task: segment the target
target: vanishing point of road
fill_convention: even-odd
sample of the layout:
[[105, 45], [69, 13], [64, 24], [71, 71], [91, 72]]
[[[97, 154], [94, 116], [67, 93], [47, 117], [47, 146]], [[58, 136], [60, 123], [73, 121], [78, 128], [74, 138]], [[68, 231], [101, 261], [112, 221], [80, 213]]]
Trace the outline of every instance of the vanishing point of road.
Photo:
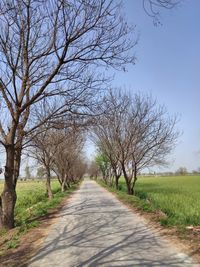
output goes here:
[[113, 195], [102, 188], [94, 181], [85, 180], [81, 185], [80, 189], [73, 195], [68, 203], [61, 211], [59, 220], [53, 225], [46, 239], [30, 262], [29, 267], [89, 267], [104, 266], [108, 267], [121, 266], [189, 266], [200, 266], [200, 265], [192, 263], [192, 259], [185, 254], [180, 252], [176, 247], [159, 235], [158, 231], [151, 229], [143, 219], [128, 208], [119, 201]]

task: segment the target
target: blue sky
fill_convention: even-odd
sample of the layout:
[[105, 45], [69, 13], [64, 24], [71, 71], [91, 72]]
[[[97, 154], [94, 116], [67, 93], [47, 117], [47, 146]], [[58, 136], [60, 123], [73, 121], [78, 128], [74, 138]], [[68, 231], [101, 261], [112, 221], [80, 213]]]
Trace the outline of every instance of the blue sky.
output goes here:
[[[157, 98], [158, 102], [166, 106], [170, 114], [179, 114], [181, 119], [178, 125], [178, 127], [183, 133], [174, 152], [170, 157], [171, 163], [169, 167], [162, 170], [175, 170], [181, 166], [185, 166], [190, 171], [200, 167], [200, 143], [200, 125], [199, 121], [200, 111], [200, 13], [200, 0], [183, 0], [181, 4], [176, 8], [172, 10], [160, 10], [162, 26], [155, 27], [151, 18], [146, 15], [142, 7], [142, 0], [124, 0], [124, 6], [127, 19], [131, 24], [136, 25], [136, 33], [140, 36], [138, 45], [134, 48], [134, 52], [137, 58], [136, 65], [128, 67], [128, 72], [124, 73], [117, 73], [113, 83], [114, 86], [124, 87], [133, 92], [141, 91], [151, 93], [153, 97]], [[94, 154], [94, 148], [88, 143], [87, 150], [88, 157]], [[3, 160], [0, 164], [3, 165]]]
[[128, 73], [117, 75], [114, 83], [124, 85], [134, 91], [140, 90], [146, 92], [151, 92], [153, 96], [157, 98], [160, 104], [165, 104], [170, 114], [178, 113], [181, 119], [178, 125], [179, 129], [183, 131], [183, 135], [180, 138], [179, 143], [172, 156], [174, 163], [168, 168], [173, 170], [181, 166], [185, 166], [190, 170], [200, 167], [200, 154], [196, 153], [200, 150], [200, 125], [199, 121], [200, 111], [200, 0], [184, 0], [179, 6], [172, 10], [166, 10], [160, 9], [162, 26], [155, 27], [152, 22], [152, 19], [145, 14], [140, 1], [130, 0], [125, 0], [124, 5], [127, 18], [132, 24], [136, 25], [137, 32], [139, 33], [139, 42], [135, 50], [137, 60], [136, 65], [128, 69]]
[[159, 104], [163, 104], [167, 107], [169, 114], [179, 114], [180, 120], [178, 127], [183, 133], [174, 152], [170, 157], [171, 163], [167, 169], [161, 169], [175, 171], [179, 166], [184, 166], [191, 171], [200, 167], [200, 143], [200, 125], [199, 121], [200, 111], [200, 18], [200, 0], [183, 0], [181, 4], [172, 10], [168, 10], [160, 9], [162, 26], [155, 27], [151, 18], [147, 16], [142, 7], [142, 0], [124, 0], [125, 14], [127, 19], [131, 24], [136, 25], [136, 32], [139, 36], [139, 44], [134, 48], [134, 52], [137, 58], [136, 65], [128, 67], [128, 72], [124, 73], [117, 73], [112, 85], [124, 87], [133, 92], [141, 91], [151, 93], [157, 100]]

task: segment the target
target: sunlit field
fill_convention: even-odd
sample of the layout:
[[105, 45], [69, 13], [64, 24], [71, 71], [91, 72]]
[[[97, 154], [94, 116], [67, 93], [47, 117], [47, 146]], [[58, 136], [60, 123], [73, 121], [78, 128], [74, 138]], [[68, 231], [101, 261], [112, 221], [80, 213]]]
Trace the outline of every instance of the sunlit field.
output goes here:
[[[52, 189], [54, 194], [54, 198], [50, 201], [48, 201], [46, 193], [45, 181], [39, 180], [34, 181], [19, 181], [17, 185], [17, 201], [15, 209], [15, 215], [16, 225], [25, 225], [31, 220], [46, 214], [49, 208], [55, 207], [61, 200], [61, 198], [69, 193], [75, 189], [73, 185], [71, 189], [64, 193], [60, 193], [60, 187], [58, 181], [52, 179]], [[3, 189], [3, 183], [1, 180], [0, 185], [0, 193]]]
[[[171, 177], [167, 177], [139, 178], [136, 187], [136, 195], [143, 199], [145, 199], [155, 208], [160, 210], [166, 214], [166, 218], [162, 219], [162, 224], [173, 225], [200, 225], [200, 176], [175, 176]], [[122, 179], [120, 183], [122, 192], [126, 190], [125, 182]]]

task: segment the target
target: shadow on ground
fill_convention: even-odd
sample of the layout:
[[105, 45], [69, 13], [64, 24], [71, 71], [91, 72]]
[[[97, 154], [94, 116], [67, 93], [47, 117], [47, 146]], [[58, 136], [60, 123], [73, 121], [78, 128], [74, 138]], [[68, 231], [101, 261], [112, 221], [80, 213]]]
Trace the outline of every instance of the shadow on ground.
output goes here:
[[80, 190], [74, 195], [69, 204], [62, 209], [59, 222], [52, 229], [44, 243], [29, 263], [29, 267], [40, 266], [60, 266], [64, 267], [101, 266], [188, 266], [198, 266], [191, 263], [190, 258], [179, 252], [159, 236], [158, 231], [151, 231], [141, 219], [130, 211], [110, 194], [93, 182], [89, 181], [85, 181], [82, 185]]

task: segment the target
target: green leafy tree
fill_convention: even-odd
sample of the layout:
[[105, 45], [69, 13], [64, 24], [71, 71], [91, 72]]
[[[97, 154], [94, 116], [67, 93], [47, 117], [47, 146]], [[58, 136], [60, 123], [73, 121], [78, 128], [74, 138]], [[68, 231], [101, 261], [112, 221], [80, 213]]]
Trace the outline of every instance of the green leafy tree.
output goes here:
[[108, 158], [105, 154], [101, 153], [100, 153], [96, 156], [95, 161], [98, 167], [102, 174], [102, 176], [104, 181], [107, 182], [109, 176], [110, 166], [110, 162]]

